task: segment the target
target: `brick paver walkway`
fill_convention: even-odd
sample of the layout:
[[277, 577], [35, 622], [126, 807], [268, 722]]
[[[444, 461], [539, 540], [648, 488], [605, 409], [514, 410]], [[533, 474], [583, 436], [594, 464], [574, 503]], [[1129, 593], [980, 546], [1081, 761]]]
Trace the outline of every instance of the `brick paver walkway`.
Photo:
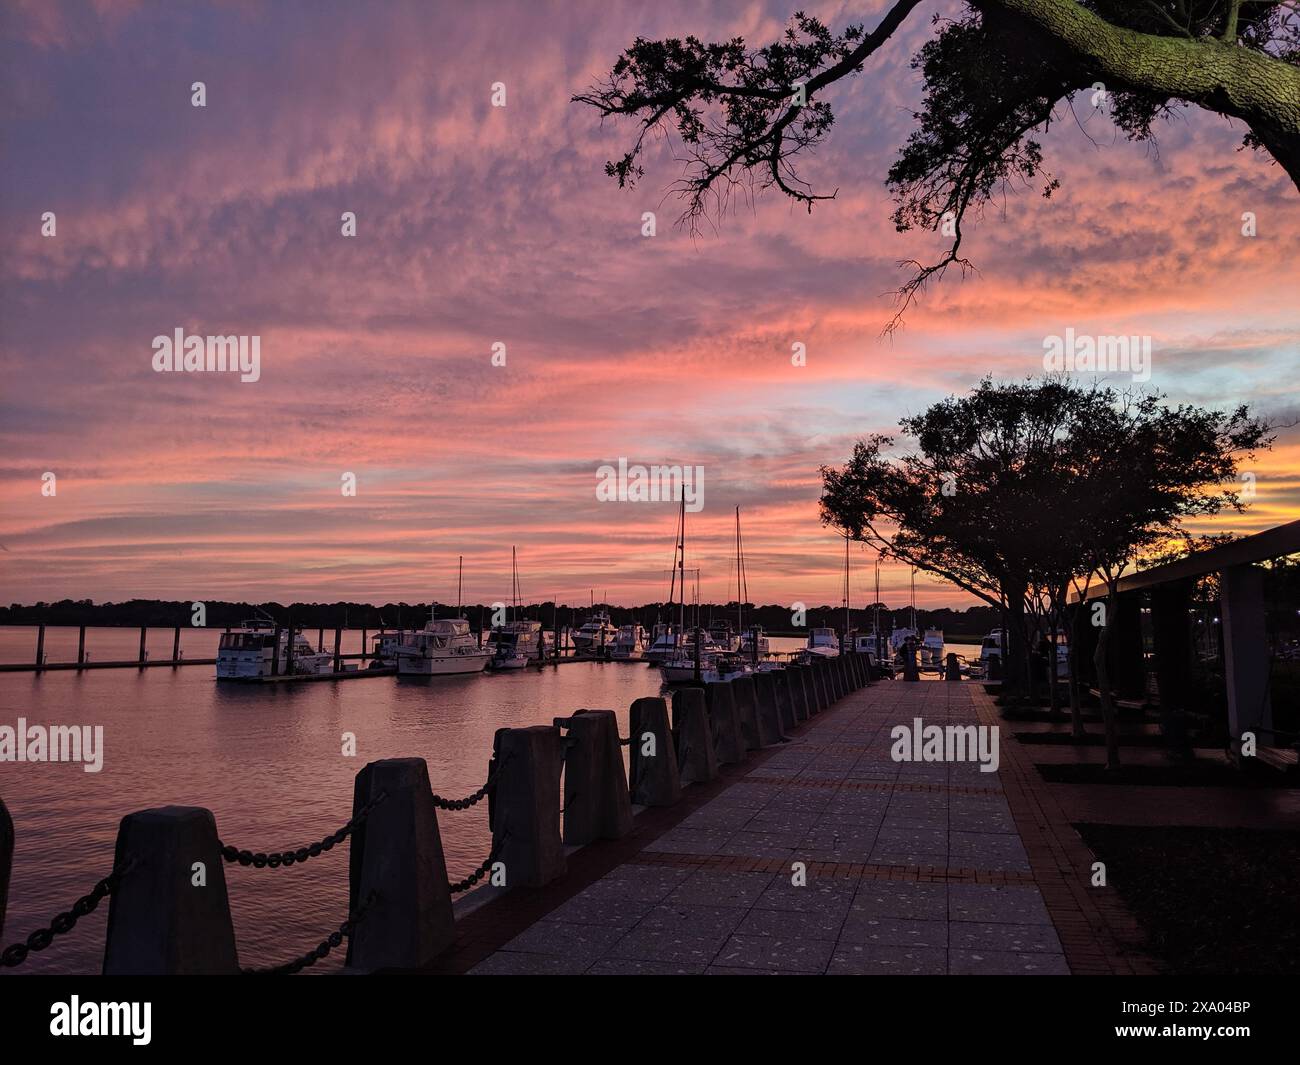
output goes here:
[[[999, 773], [981, 773], [977, 764], [895, 763], [890, 756], [890, 727], [920, 717], [927, 724], [1001, 724], [981, 688], [971, 684], [882, 682], [851, 695], [801, 728], [796, 736], [578, 893], [559, 891], [556, 906], [473, 967], [474, 973], [733, 973], [928, 974], [1130, 972], [1150, 969], [1133, 948], [1139, 934], [1110, 891], [1088, 887], [1090, 854], [1047, 797], [1047, 790], [1004, 727]], [[792, 885], [792, 865], [806, 864], [807, 886]]]

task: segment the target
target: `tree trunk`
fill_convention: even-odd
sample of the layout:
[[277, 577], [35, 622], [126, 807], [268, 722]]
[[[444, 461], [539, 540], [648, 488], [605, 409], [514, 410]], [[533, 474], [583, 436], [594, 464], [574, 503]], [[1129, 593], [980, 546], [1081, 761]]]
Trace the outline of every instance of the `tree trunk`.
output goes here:
[[1007, 11], [1072, 53], [1110, 89], [1132, 88], [1182, 100], [1245, 121], [1300, 187], [1300, 160], [1295, 147], [1300, 134], [1300, 68], [1269, 54], [1224, 41], [1147, 34], [1114, 25], [1075, 0], [971, 0], [977, 8]]
[[1108, 676], [1107, 653], [1111, 626], [1117, 610], [1117, 590], [1112, 583], [1108, 588], [1106, 603], [1106, 619], [1099, 635], [1094, 661], [1096, 667], [1099, 693], [1106, 740], [1107, 757], [1106, 768], [1111, 771], [1120, 768], [1120, 760], [1115, 709]]

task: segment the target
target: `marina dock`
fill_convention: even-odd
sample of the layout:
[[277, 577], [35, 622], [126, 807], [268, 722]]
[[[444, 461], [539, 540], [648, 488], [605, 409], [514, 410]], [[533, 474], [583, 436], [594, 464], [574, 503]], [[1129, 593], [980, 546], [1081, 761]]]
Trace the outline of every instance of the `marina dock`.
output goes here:
[[[580, 710], [545, 725], [497, 728], [483, 785], [461, 799], [434, 794], [424, 758], [373, 760], [356, 773], [349, 822], [322, 840], [272, 854], [241, 850], [223, 841], [215, 813], [199, 807], [167, 806], [128, 813], [119, 824], [116, 866], [102, 884], [111, 906], [103, 959], [104, 973], [299, 972], [346, 944], [345, 971], [460, 973], [1140, 973], [1154, 968], [1138, 947], [1142, 936], [1112, 888], [1089, 886], [1090, 853], [1017, 741], [1003, 730], [987, 761], [903, 758], [893, 734], [896, 727], [926, 724], [990, 734], [1006, 725], [981, 685], [956, 681], [869, 681], [865, 656], [852, 654], [640, 699], [629, 708], [626, 738], [611, 710]], [[277, 869], [309, 861], [346, 842], [348, 905], [338, 932], [294, 958], [284, 949], [259, 969], [237, 954], [224, 865]], [[479, 865], [461, 880], [449, 882], [440, 838], [448, 820], [486, 800], [491, 840]], [[200, 903], [159, 856], [182, 852], [205, 865], [209, 881]], [[12, 967], [49, 943], [38, 933], [3, 950], [2, 963]], [[155, 949], [164, 927], [180, 949]], [[9, 857], [0, 846], [0, 879], [7, 879]]]
[[[627, 837], [588, 845], [569, 854], [567, 875], [540, 889], [519, 889], [491, 898], [486, 888], [459, 904], [456, 945], [430, 971], [478, 974], [777, 974], [1139, 973], [1153, 970], [1138, 946], [1140, 932], [1112, 889], [1089, 889], [1085, 873], [1093, 859], [1015, 741], [1003, 732], [999, 771], [982, 774], [975, 765], [897, 763], [890, 760], [890, 728], [919, 719], [936, 723], [1002, 724], [991, 699], [977, 683], [881, 683], [859, 690], [791, 732], [788, 742], [761, 749], [710, 784], [690, 786], [678, 807], [640, 810]], [[795, 862], [806, 865], [806, 887], [792, 884]]]

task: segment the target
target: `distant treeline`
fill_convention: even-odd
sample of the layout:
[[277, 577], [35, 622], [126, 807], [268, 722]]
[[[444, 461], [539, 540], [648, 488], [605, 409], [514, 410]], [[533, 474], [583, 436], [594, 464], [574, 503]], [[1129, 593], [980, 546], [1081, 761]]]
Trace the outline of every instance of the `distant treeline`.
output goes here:
[[[421, 627], [430, 616], [430, 603], [389, 603], [382, 606], [351, 603], [235, 603], [204, 600], [207, 628], [234, 627], [251, 618], [268, 617], [280, 625], [292, 623], [305, 629], [346, 627], [371, 629]], [[195, 603], [136, 599], [121, 603], [95, 603], [89, 599], [0, 607], [0, 625], [31, 625], [159, 627], [191, 626]], [[809, 627], [827, 626], [843, 628], [844, 608], [827, 605], [807, 608], [804, 629], [796, 627], [791, 608], [784, 605], [744, 606], [744, 626], [758, 625], [771, 634], [804, 635]], [[918, 628], [935, 627], [951, 634], [981, 636], [998, 625], [996, 613], [991, 607], [976, 606], [963, 610], [916, 610]], [[592, 611], [590, 607], [557, 606], [550, 601], [509, 610], [509, 617], [539, 620], [548, 628], [579, 627]], [[597, 604], [597, 609], [607, 610], [614, 624], [638, 622], [648, 629], [657, 622], [677, 619], [677, 609], [662, 602], [628, 608]], [[701, 625], [716, 619], [736, 621], [737, 603], [703, 605], [697, 609]], [[475, 626], [490, 627], [493, 621], [493, 605], [470, 604], [461, 611]], [[881, 605], [881, 628], [907, 624], [910, 619], [909, 607], [892, 609]], [[871, 605], [850, 611], [852, 628], [870, 630], [876, 609]], [[438, 617], [452, 617], [456, 612], [454, 605], [437, 604]], [[695, 607], [688, 608], [688, 624], [695, 623]]]

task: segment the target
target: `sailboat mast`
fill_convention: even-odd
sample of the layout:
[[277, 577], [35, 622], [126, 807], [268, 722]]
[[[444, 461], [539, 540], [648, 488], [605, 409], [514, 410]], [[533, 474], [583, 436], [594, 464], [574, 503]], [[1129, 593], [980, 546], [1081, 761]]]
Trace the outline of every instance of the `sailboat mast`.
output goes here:
[[[457, 617], [463, 617], [463, 556], [458, 556], [458, 594]], [[400, 627], [400, 619], [399, 621], [399, 629]]]
[[844, 584], [845, 626], [844, 633], [847, 642], [850, 629], [850, 540], [846, 531], [845, 540], [845, 561]]
[[736, 579], [738, 603], [737, 618], [737, 634], [741, 635], [744, 631], [743, 618], [743, 611], [745, 596], [743, 588], [742, 565], [742, 549], [740, 525], [740, 511], [738, 505], [735, 510], [736, 526]]
[[679, 631], [684, 633], [686, 616], [685, 607], [684, 545], [685, 541], [684, 508], [684, 491], [681, 497], [679, 513], [679, 521], [678, 562], [679, 587], [681, 592], [681, 601], [679, 613]]

